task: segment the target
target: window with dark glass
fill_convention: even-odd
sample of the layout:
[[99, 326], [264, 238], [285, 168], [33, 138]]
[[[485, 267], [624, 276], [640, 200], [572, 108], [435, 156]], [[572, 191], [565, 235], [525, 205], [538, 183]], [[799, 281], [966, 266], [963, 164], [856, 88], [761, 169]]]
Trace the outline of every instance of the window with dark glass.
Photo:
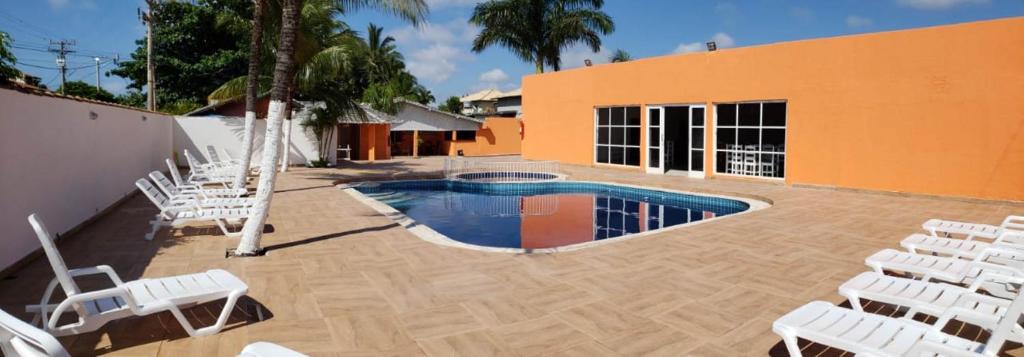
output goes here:
[[618, 165], [639, 166], [641, 153], [640, 143], [641, 131], [641, 110], [639, 106], [620, 107], [596, 108], [596, 128], [595, 159], [597, 163]]
[[765, 102], [724, 103], [716, 104], [716, 116], [714, 168], [716, 173], [777, 178], [785, 178], [785, 173], [786, 143], [787, 103], [782, 101]]

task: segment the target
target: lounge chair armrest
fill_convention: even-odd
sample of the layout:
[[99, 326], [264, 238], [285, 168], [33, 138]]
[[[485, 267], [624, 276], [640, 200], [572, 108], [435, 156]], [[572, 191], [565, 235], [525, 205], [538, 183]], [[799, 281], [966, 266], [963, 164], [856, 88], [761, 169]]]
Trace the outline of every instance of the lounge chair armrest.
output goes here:
[[1001, 224], [1001, 228], [1007, 228], [1017, 230], [1024, 230], [1024, 216], [1014, 215], [1008, 215]]
[[968, 288], [968, 289], [975, 293], [981, 285], [987, 282], [1000, 283], [1019, 284], [1024, 285], [1024, 278], [1016, 277], [1004, 274], [991, 272], [984, 272], [977, 277]]
[[1001, 265], [987, 262], [979, 260], [986, 255], [983, 253], [971, 263], [971, 264], [979, 268], [984, 268], [991, 269], [997, 271], [1011, 271], [1016, 276], [1020, 276], [1024, 277], [1024, 272], [1017, 268], [1005, 265]]
[[67, 298], [55, 307], [47, 326], [51, 330], [55, 330], [62, 314], [76, 303], [83, 303], [104, 298], [119, 297], [123, 299], [133, 311], [139, 310], [137, 305], [131, 297], [127, 290], [121, 286], [111, 287], [111, 288], [78, 294], [73, 295]]
[[99, 265], [99, 266], [83, 268], [73, 269], [69, 270], [69, 274], [73, 277], [98, 274], [105, 274], [116, 286], [120, 286], [124, 284], [117, 274], [110, 266], [106, 265]]
[[1008, 255], [1012, 257], [1024, 257], [1024, 251], [1007, 246], [992, 245], [983, 249], [973, 260], [977, 262], [984, 262], [986, 259], [995, 255]]

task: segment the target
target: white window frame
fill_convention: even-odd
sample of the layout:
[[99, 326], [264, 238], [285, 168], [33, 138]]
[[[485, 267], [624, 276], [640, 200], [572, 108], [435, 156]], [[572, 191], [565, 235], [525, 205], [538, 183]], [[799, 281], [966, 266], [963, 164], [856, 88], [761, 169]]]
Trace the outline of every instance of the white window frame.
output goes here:
[[[635, 127], [640, 130], [640, 137], [637, 139], [642, 142], [644, 128], [643, 121], [643, 106], [639, 105], [611, 105], [605, 106], [594, 107], [594, 119], [593, 146], [592, 151], [593, 157], [592, 161], [594, 165], [630, 168], [643, 168], [643, 153], [641, 152], [638, 158], [639, 161], [637, 165], [630, 165], [625, 163], [628, 157], [627, 152], [627, 148], [636, 148], [643, 151], [643, 146], [639, 142], [635, 145], [625, 145], [628, 140], [628, 128]], [[599, 109], [609, 109], [609, 124], [603, 127], [619, 128], [623, 128], [623, 144], [619, 145], [611, 144], [611, 136], [609, 133], [609, 144], [600, 144], [598, 141], [598, 132], [602, 126], [599, 123]], [[623, 148], [623, 164], [611, 163], [602, 163], [597, 161], [598, 157], [597, 148], [602, 147], [619, 147]], [[639, 109], [641, 114], [640, 124], [636, 125], [628, 125], [628, 108], [635, 107]], [[623, 108], [623, 125], [611, 125], [612, 121], [610, 115], [612, 108]], [[609, 149], [609, 159], [612, 157]]]
[[[788, 162], [789, 135], [788, 126], [790, 122], [789, 112], [790, 106], [788, 100], [776, 99], [773, 100], [757, 100], [725, 102], [716, 102], [712, 103], [714, 110], [713, 118], [714, 122], [712, 142], [710, 144], [713, 151], [713, 174], [717, 176], [763, 179], [777, 181], [785, 181], [785, 175], [781, 177], [772, 177], [758, 176], [720, 172], [718, 165], [718, 152], [735, 152], [735, 151], [724, 149], [719, 149], [717, 145], [718, 129], [735, 129], [734, 143], [738, 139], [739, 129], [758, 129], [758, 149], [757, 153], [759, 162], [763, 154], [781, 155], [783, 157], [782, 170], [784, 174], [788, 174], [787, 166]], [[786, 150], [782, 152], [765, 152], [760, 150], [763, 140], [763, 129], [783, 129], [784, 131]], [[786, 126], [763, 126], [763, 105], [767, 103], [786, 103], [785, 113], [786, 121]], [[754, 127], [748, 126], [739, 126], [739, 104], [752, 104], [755, 103], [761, 105], [759, 113], [758, 126]], [[734, 104], [737, 106], [736, 111], [736, 124], [731, 126], [719, 125], [719, 118], [718, 109], [719, 105], [727, 105]], [[706, 147], [710, 143], [704, 143]]]

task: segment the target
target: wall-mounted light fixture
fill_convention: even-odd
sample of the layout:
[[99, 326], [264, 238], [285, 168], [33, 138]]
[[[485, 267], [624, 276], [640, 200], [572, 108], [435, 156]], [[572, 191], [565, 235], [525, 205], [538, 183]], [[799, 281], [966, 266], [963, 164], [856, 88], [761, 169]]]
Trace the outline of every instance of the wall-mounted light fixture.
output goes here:
[[712, 41], [706, 43], [707, 50], [710, 52], [711, 51], [716, 51], [717, 49], [717, 47], [716, 42]]
[[591, 59], [585, 59], [584, 62], [586, 67], [588, 67], [592, 66], [592, 62]]
[[141, 120], [144, 121], [148, 120], [147, 119], [147, 117], [143, 115], [142, 117], [141, 115]]
[[98, 116], [99, 115], [95, 112], [90, 110], [89, 115], [90, 120], [97, 120]]

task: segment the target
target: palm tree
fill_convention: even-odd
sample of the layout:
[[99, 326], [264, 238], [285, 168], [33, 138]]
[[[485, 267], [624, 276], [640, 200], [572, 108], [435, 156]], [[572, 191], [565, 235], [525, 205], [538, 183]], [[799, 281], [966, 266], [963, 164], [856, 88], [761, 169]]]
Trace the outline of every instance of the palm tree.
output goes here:
[[614, 24], [611, 18], [600, 9], [603, 5], [603, 0], [492, 0], [475, 6], [470, 22], [483, 28], [473, 42], [473, 51], [478, 53], [493, 45], [500, 45], [507, 48], [522, 60], [534, 63], [537, 73], [543, 73], [545, 64], [557, 72], [561, 66], [561, 51], [575, 44], [583, 43], [596, 53], [600, 50], [601, 42], [600, 35], [606, 35], [614, 31]]
[[392, 36], [382, 36], [383, 28], [370, 23], [367, 30], [366, 46], [366, 56], [367, 74], [368, 80], [372, 83], [385, 81], [398, 71], [404, 69], [403, 57], [397, 50], [394, 44], [395, 40]]
[[438, 110], [451, 113], [457, 114], [461, 114], [462, 104], [460, 98], [456, 96], [451, 96], [444, 101], [438, 108]]
[[254, 0], [253, 17], [252, 23], [248, 73], [246, 83], [245, 106], [245, 117], [241, 153], [241, 162], [232, 187], [239, 188], [244, 187], [250, 167], [256, 116], [255, 107], [258, 94], [258, 89], [263, 29], [263, 0]]
[[620, 49], [616, 49], [609, 58], [610, 63], [615, 63], [631, 61], [632, 59], [630, 54], [624, 50]]
[[[342, 68], [349, 57], [349, 48], [345, 46], [333, 46], [325, 48], [305, 47], [296, 40], [300, 27], [300, 19], [306, 18], [311, 12], [328, 13], [340, 12], [342, 7], [354, 10], [366, 7], [373, 8], [396, 15], [415, 24], [425, 17], [428, 8], [423, 0], [310, 0], [310, 4], [323, 6], [304, 7], [303, 0], [283, 0], [278, 39], [265, 138], [262, 167], [255, 199], [251, 214], [244, 224], [241, 241], [233, 254], [244, 256], [258, 255], [260, 251], [260, 241], [272, 199], [276, 178], [277, 170], [273, 169], [281, 156], [281, 132], [283, 121], [290, 103], [293, 85], [297, 83], [306, 89], [316, 89], [321, 83], [314, 80], [316, 76]], [[331, 16], [309, 16], [313, 20], [321, 19], [304, 24], [305, 28], [319, 28], [338, 24]], [[332, 33], [326, 37], [338, 41], [345, 41], [343, 36]], [[303, 67], [296, 71], [296, 63], [306, 63]]]

